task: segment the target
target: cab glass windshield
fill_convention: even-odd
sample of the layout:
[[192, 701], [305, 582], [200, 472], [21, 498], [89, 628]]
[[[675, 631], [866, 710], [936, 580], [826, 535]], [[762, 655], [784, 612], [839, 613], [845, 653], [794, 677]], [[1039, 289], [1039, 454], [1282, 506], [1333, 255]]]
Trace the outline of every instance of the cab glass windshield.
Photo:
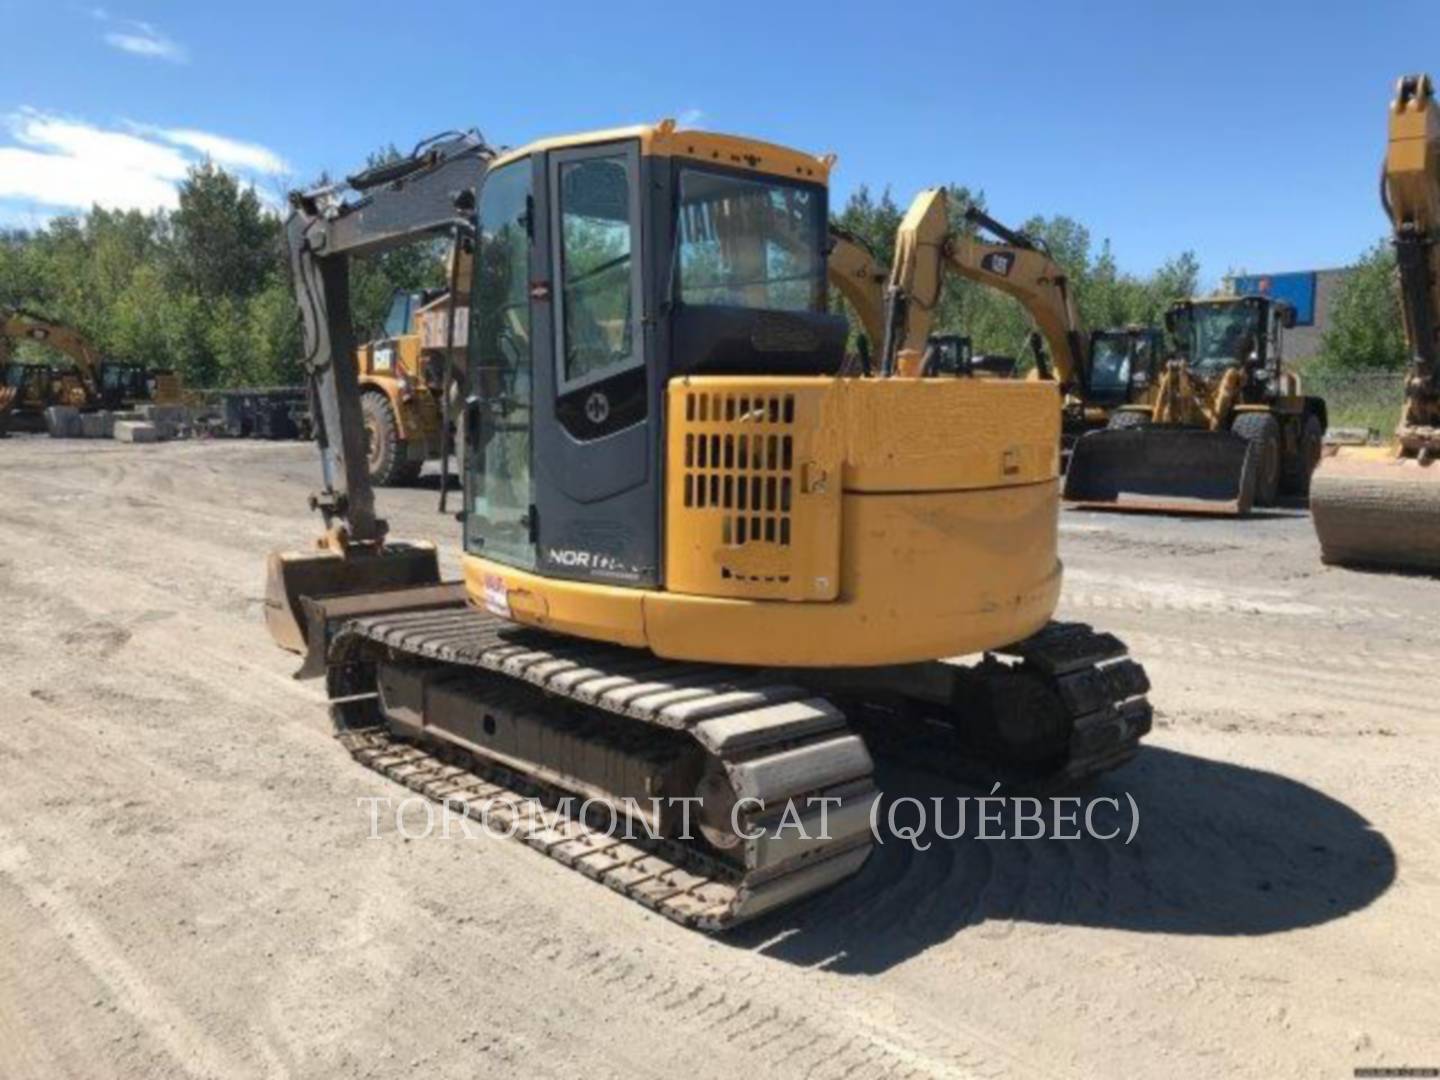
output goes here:
[[687, 168], [680, 172], [677, 241], [679, 296], [681, 303], [795, 311], [824, 311], [825, 268], [823, 194], [816, 188]]

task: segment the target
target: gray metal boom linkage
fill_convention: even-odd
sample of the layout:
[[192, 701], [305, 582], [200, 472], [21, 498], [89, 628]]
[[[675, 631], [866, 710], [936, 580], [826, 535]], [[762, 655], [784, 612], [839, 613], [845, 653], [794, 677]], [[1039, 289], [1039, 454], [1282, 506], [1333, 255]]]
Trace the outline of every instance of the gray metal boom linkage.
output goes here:
[[359, 197], [344, 202], [339, 184], [291, 194], [285, 230], [303, 324], [305, 365], [321, 454], [324, 489], [310, 501], [323, 514], [327, 530], [344, 544], [377, 547], [385, 541], [386, 523], [376, 516], [373, 489], [369, 478], [357, 372], [353, 357], [355, 345], [349, 294], [349, 261], [352, 256], [380, 253], [433, 235], [452, 234], [458, 239], [472, 231], [477, 187], [494, 151], [474, 132], [445, 134], [420, 145], [410, 156], [347, 178], [347, 184]]

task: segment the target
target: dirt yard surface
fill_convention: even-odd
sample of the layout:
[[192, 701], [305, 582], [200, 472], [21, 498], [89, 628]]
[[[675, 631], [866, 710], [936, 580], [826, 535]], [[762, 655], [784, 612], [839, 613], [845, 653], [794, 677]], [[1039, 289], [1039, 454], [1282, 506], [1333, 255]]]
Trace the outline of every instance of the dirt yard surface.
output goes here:
[[[0, 1068], [5, 1077], [768, 1077], [1349, 1077], [1358, 1065], [1440, 1066], [1437, 791], [1440, 750], [1440, 581], [1326, 570], [1304, 512], [1284, 511], [1240, 523], [1067, 512], [1061, 521], [1068, 580], [1061, 615], [1117, 632], [1151, 673], [1158, 726], [1137, 759], [1088, 793], [1134, 796], [1142, 817], [1135, 841], [960, 841], [917, 852], [892, 839], [843, 887], [720, 939], [684, 930], [516, 843], [493, 838], [403, 840], [390, 818], [374, 841], [359, 797], [409, 794], [353, 763], [331, 737], [319, 687], [291, 680], [295, 659], [273, 648], [261, 624], [263, 554], [309, 541], [317, 526], [304, 504], [319, 471], [306, 445], [202, 442], [143, 446], [16, 437], [0, 442]], [[395, 535], [443, 539], [454, 569], [456, 524], [436, 513], [434, 488], [381, 493]], [[887, 793], [943, 790], [933, 779], [881, 769]]]

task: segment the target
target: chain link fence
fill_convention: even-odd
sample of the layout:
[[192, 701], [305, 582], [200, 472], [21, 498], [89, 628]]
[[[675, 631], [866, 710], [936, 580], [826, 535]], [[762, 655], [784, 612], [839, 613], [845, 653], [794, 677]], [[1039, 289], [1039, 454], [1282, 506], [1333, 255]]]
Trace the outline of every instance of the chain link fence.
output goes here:
[[1302, 389], [1305, 394], [1322, 398], [1326, 400], [1330, 428], [1370, 429], [1373, 440], [1384, 441], [1393, 432], [1399, 416], [1404, 392], [1405, 375], [1404, 371], [1336, 372], [1310, 371], [1301, 374]]

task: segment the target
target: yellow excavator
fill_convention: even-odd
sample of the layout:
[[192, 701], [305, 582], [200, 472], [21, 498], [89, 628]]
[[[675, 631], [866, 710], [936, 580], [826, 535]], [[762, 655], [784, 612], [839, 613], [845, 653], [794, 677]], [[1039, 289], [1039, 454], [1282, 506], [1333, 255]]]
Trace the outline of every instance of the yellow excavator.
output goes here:
[[1434, 572], [1440, 569], [1440, 443], [1440, 114], [1429, 75], [1402, 77], [1389, 112], [1389, 136], [1381, 187], [1382, 204], [1393, 225], [1404, 325], [1411, 356], [1402, 412], [1389, 448], [1336, 447], [1315, 472], [1309, 500], [1324, 562], [1339, 565]]
[[[359, 762], [507, 831], [561, 862], [688, 926], [723, 929], [854, 875], [871, 851], [872, 748], [974, 776], [1046, 791], [1128, 761], [1151, 722], [1146, 674], [1112, 635], [1052, 620], [1058, 599], [1058, 397], [1054, 382], [919, 376], [883, 356], [871, 374], [844, 375], [847, 321], [829, 312], [827, 278], [838, 260], [826, 225], [830, 158], [667, 122], [541, 141], [498, 154], [473, 134], [441, 141], [350, 203], [297, 192], [286, 224], [317, 411], [324, 489], [313, 500], [327, 526], [316, 548], [269, 557], [266, 618], [276, 643], [306, 654], [301, 675], [324, 675], [338, 735]], [[368, 481], [347, 294], [348, 257], [433, 234], [471, 237], [477, 253], [469, 309], [461, 581], [441, 583], [434, 544], [390, 540]]]
[[1036, 238], [1009, 228], [973, 205], [965, 208], [960, 216], [977, 231], [974, 236], [952, 230], [946, 190], [934, 187], [917, 195], [898, 229], [895, 262], [885, 290], [884, 352], [898, 375], [933, 375], [944, 369], [943, 338], [931, 333], [946, 274], [952, 274], [997, 290], [1017, 300], [1036, 325], [1040, 339], [1032, 338], [1037, 362], [1031, 377], [1058, 382], [1063, 397], [1062, 453], [1068, 455], [1079, 436], [1106, 426], [1113, 411], [1125, 404], [1147, 403], [1152, 395], [1155, 361], [1163, 341], [1157, 329], [1137, 326], [1084, 332], [1066, 272]]
[[[174, 373], [104, 359], [92, 343], [76, 329], [34, 313], [18, 309], [0, 312], [0, 432], [6, 431], [12, 422], [38, 427], [47, 408], [56, 404], [83, 410], [124, 407], [141, 400], [172, 404], [181, 400], [180, 382]], [[14, 359], [17, 344], [29, 341], [55, 350], [71, 362], [68, 366], [28, 363]]]
[[[0, 430], [6, 430], [13, 422], [32, 425], [39, 424], [46, 408], [52, 405], [64, 405], [82, 409], [95, 407], [100, 399], [101, 358], [98, 352], [79, 331], [33, 313], [17, 309], [0, 313], [0, 396]], [[70, 367], [61, 367], [23, 362], [13, 358], [17, 344], [28, 341], [41, 344], [62, 354], [72, 362]]]

